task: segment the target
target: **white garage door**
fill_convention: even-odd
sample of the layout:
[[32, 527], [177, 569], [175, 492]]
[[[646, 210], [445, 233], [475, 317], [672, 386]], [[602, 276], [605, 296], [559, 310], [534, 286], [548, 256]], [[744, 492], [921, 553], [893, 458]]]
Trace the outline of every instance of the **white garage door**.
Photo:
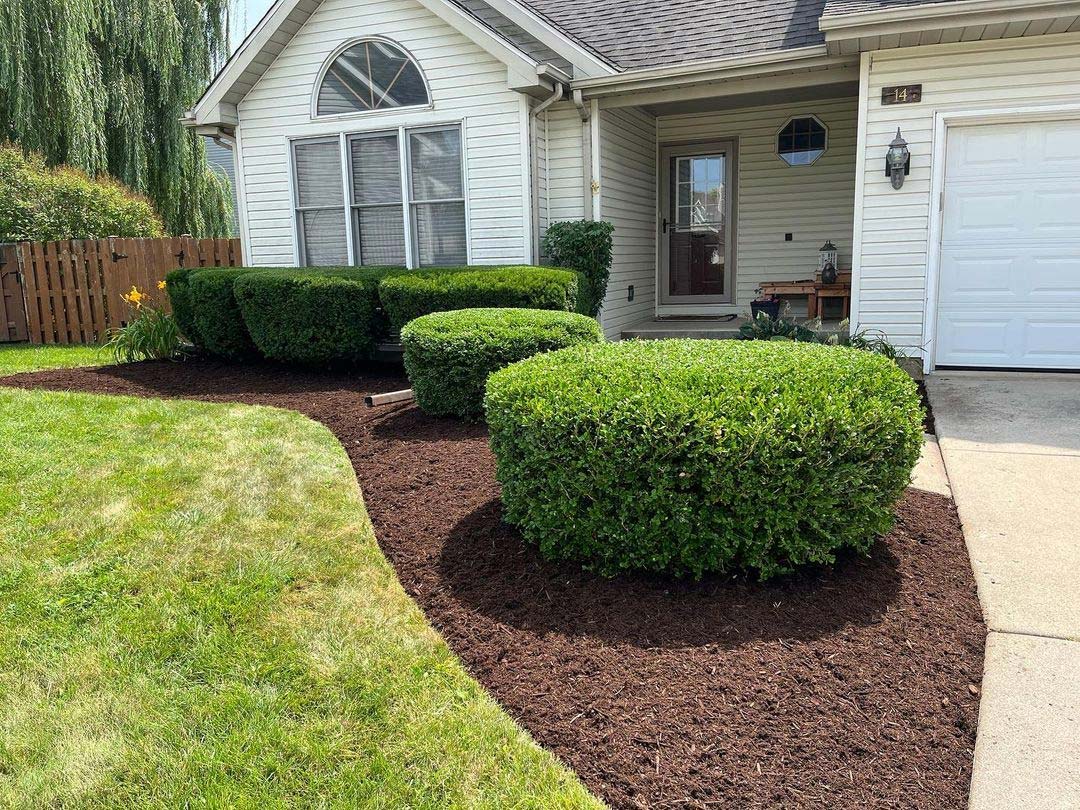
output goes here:
[[1080, 120], [1050, 122], [969, 126], [949, 129], [938, 303], [936, 363], [940, 366], [1065, 369], [1080, 368]]

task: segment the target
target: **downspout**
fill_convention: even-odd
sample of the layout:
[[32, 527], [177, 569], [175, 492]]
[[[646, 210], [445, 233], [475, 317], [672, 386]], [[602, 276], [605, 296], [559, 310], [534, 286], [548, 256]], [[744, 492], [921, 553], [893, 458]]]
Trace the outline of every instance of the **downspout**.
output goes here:
[[537, 130], [540, 115], [564, 98], [566, 89], [562, 82], [556, 82], [553, 94], [538, 105], [530, 112], [529, 121], [529, 129], [531, 184], [531, 214], [533, 225], [532, 231], [533, 235], [532, 260], [535, 265], [540, 263], [540, 231], [538, 137]]
[[581, 136], [582, 140], [583, 176], [583, 211], [584, 219], [590, 220], [595, 219], [593, 202], [594, 188], [592, 144], [592, 129], [590, 108], [583, 99], [583, 92], [579, 89], [573, 89], [573, 102], [578, 111], [582, 124]]

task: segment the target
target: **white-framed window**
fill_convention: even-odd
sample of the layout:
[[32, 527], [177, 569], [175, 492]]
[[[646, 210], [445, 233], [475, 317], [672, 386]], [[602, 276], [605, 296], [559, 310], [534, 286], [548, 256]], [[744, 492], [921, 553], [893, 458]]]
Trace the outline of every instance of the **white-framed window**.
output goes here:
[[814, 115], [804, 115], [790, 118], [777, 133], [776, 144], [778, 157], [790, 166], [805, 166], [814, 164], [828, 149], [828, 130], [824, 123]]
[[343, 115], [430, 105], [430, 95], [423, 75], [415, 61], [397, 44], [384, 39], [370, 38], [349, 43], [333, 56], [323, 71], [316, 91], [314, 115], [318, 117]]
[[409, 127], [293, 140], [291, 144], [294, 211], [299, 264], [306, 266], [390, 266], [425, 267], [466, 265], [469, 261], [462, 125]]

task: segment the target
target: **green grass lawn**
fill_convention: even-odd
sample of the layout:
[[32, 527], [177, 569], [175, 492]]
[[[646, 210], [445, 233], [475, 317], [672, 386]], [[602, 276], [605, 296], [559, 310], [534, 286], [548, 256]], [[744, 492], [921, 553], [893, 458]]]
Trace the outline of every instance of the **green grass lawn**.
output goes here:
[[0, 780], [0, 807], [170, 807], [571, 808], [600, 806], [571, 774], [530, 740], [466, 673], [400, 586], [377, 546], [349, 461], [329, 431], [295, 413], [259, 408], [0, 389]]
[[0, 344], [0, 376], [52, 368], [104, 365], [113, 362], [110, 353], [97, 346], [33, 346], [26, 344]]

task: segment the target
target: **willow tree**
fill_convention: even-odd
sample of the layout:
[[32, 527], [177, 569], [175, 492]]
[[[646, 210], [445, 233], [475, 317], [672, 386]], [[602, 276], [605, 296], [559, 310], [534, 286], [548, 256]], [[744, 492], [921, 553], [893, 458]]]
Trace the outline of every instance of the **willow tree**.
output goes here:
[[0, 140], [6, 139], [44, 155], [49, 164], [68, 163], [94, 175], [107, 172], [154, 201], [170, 233], [218, 236], [228, 233], [230, 206], [227, 184], [208, 168], [202, 139], [184, 128], [179, 119], [205, 89], [213, 70], [228, 54], [228, 0], [0, 0]]

